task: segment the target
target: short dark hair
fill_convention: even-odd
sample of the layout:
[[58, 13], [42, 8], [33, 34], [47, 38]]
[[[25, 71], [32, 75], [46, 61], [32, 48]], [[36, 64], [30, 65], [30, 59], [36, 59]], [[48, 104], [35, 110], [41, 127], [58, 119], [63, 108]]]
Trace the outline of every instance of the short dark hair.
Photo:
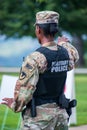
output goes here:
[[55, 35], [58, 31], [58, 24], [56, 23], [46, 23], [44, 24], [37, 24], [43, 31], [45, 36], [46, 36], [50, 35], [54, 37]]

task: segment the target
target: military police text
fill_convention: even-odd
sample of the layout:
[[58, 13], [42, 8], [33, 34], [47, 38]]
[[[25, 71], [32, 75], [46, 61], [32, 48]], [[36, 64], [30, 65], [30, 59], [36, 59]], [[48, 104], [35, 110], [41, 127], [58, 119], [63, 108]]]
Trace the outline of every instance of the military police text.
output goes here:
[[65, 61], [56, 61], [52, 62], [52, 65], [51, 72], [58, 72], [67, 71], [68, 69], [68, 62], [70, 61], [66, 60], [63, 60]]

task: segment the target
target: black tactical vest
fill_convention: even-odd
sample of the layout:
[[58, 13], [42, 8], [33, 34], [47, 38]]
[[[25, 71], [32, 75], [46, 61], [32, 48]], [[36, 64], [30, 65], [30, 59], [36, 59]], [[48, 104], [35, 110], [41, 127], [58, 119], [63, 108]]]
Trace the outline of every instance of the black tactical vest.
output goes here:
[[69, 61], [69, 57], [68, 53], [66, 49], [60, 46], [58, 46], [58, 50], [51, 50], [45, 47], [40, 47], [40, 48], [35, 51], [37, 51], [41, 53], [46, 57], [47, 61], [48, 64], [47, 69], [43, 74], [40, 74], [39, 79], [39, 80], [36, 87], [37, 87], [37, 88], [34, 94], [34, 97], [38, 98], [39, 96], [39, 98], [48, 99], [53, 99], [57, 98], [63, 93], [66, 79], [67, 75]]

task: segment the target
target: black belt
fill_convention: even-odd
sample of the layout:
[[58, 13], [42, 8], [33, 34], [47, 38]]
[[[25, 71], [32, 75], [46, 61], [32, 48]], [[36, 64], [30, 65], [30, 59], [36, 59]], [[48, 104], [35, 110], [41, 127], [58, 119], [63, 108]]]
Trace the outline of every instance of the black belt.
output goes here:
[[57, 99], [53, 99], [49, 98], [48, 99], [42, 98], [35, 98], [35, 105], [37, 106], [42, 105], [48, 103], [57, 103], [58, 105], [58, 100]]
[[36, 106], [42, 105], [48, 103], [57, 103], [58, 104], [56, 99], [47, 98], [43, 99], [45, 98], [35, 98], [33, 97], [31, 101], [27, 104], [25, 109], [22, 111], [22, 116], [23, 118], [26, 111], [26, 109], [30, 109], [31, 113], [31, 117], [36, 117], [37, 113], [36, 112]]
[[37, 113], [36, 112], [36, 106], [42, 105], [48, 103], [54, 103], [58, 104], [61, 108], [65, 108], [68, 114], [71, 115], [71, 108], [76, 106], [77, 102], [75, 99], [71, 101], [65, 97], [64, 93], [63, 95], [61, 95], [59, 99], [57, 98], [46, 98], [42, 97], [44, 98], [39, 97], [41, 98], [33, 97], [32, 100], [25, 106], [27, 107], [23, 110], [22, 114], [22, 118], [24, 114], [26, 110], [26, 109], [30, 109], [31, 111], [31, 117], [35, 117]]

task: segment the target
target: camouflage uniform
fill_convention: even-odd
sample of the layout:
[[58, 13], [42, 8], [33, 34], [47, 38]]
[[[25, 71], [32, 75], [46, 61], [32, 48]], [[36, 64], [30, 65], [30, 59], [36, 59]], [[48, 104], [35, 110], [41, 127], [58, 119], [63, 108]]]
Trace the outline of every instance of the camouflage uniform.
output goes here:
[[[47, 68], [47, 61], [44, 55], [39, 52], [35, 51], [24, 59], [21, 69], [19, 78], [16, 84], [15, 88], [14, 97], [14, 101], [11, 106], [12, 110], [15, 112], [21, 112], [24, 108], [27, 103], [32, 99], [33, 93], [34, 93], [36, 89], [36, 85], [39, 79], [39, 74], [44, 72]], [[63, 127], [67, 129], [68, 120], [68, 115], [65, 109], [61, 109], [56, 103], [48, 103], [36, 107], [37, 111], [37, 116], [33, 118], [31, 116], [30, 109], [27, 109], [25, 112], [24, 117], [22, 120], [21, 126], [21, 130], [57, 130], [56, 127], [60, 130], [60, 129], [63, 130]], [[71, 47], [72, 48], [70, 44], [68, 44], [68, 50], [70, 58], [69, 70], [70, 70], [75, 67], [74, 66], [75, 61], [78, 60], [78, 54], [77, 50], [73, 48], [73, 53], [72, 55], [72, 51]], [[51, 46], [47, 45], [48, 48], [53, 50], [57, 50], [57, 45], [55, 44]], [[52, 20], [54, 20], [57, 18], [55, 17], [56, 18]], [[52, 16], [54, 14], [53, 12]], [[66, 44], [65, 42], [64, 46]], [[47, 15], [46, 18], [47, 20]], [[41, 18], [40, 21], [41, 23]], [[48, 18], [50, 18], [49, 16]], [[37, 20], [36, 22], [38, 22]], [[60, 127], [57, 127], [58, 126]]]

